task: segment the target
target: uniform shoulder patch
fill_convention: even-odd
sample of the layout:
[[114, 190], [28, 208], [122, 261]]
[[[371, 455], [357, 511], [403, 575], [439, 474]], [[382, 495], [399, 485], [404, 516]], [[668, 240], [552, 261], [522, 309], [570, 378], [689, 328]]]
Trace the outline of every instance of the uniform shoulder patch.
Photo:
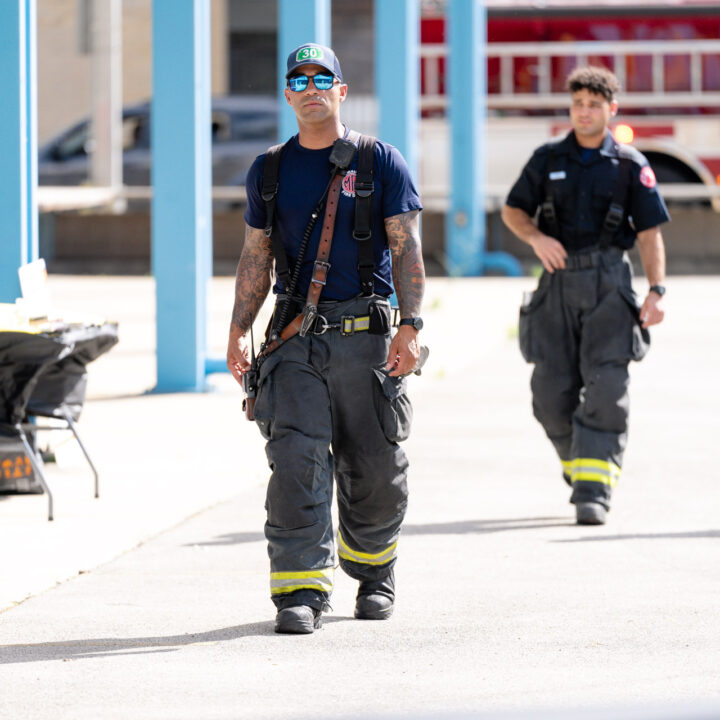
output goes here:
[[655, 175], [651, 167], [649, 166], [645, 166], [641, 168], [639, 175], [640, 182], [647, 188], [654, 188], [657, 183]]

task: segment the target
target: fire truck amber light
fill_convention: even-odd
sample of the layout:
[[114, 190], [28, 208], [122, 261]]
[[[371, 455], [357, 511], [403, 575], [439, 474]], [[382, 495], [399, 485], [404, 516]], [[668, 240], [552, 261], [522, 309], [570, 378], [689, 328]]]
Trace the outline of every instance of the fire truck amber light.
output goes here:
[[631, 126], [624, 124], [618, 124], [615, 129], [613, 134], [615, 138], [619, 143], [628, 144], [632, 142], [634, 138], [634, 132]]

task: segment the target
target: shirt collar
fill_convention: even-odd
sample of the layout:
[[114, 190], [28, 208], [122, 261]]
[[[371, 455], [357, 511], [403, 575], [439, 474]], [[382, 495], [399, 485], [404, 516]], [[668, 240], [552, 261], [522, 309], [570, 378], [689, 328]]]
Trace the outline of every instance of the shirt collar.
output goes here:
[[[571, 130], [562, 141], [557, 143], [555, 150], [556, 154], [566, 154], [575, 158], [580, 162], [582, 148], [577, 141], [575, 135], [574, 130]], [[598, 149], [600, 154], [604, 156], [614, 157], [618, 157], [617, 144], [614, 139], [611, 132], [608, 130], [602, 144]]]

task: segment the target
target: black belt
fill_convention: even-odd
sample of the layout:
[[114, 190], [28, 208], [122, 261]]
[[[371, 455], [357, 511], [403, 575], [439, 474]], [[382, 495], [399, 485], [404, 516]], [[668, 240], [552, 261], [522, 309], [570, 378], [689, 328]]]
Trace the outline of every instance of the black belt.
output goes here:
[[566, 270], [579, 270], [592, 268], [601, 265], [608, 265], [613, 264], [622, 259], [624, 252], [620, 247], [612, 246], [604, 249], [596, 248], [569, 254], [565, 261]]
[[322, 335], [329, 330], [340, 330], [341, 335], [346, 336], [354, 335], [356, 332], [369, 331], [370, 319], [369, 315], [360, 316], [346, 315], [341, 316], [340, 321], [335, 323], [329, 322], [322, 314], [318, 314], [310, 331], [316, 335]]

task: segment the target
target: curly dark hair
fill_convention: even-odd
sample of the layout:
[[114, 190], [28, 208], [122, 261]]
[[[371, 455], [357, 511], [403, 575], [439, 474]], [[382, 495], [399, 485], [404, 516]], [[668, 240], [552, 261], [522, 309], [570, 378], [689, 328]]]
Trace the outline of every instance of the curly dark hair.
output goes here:
[[620, 89], [620, 85], [616, 76], [610, 71], [602, 67], [597, 67], [590, 66], [576, 68], [568, 77], [566, 83], [567, 89], [572, 93], [585, 89], [592, 93], [602, 95], [608, 102], [612, 102]]

